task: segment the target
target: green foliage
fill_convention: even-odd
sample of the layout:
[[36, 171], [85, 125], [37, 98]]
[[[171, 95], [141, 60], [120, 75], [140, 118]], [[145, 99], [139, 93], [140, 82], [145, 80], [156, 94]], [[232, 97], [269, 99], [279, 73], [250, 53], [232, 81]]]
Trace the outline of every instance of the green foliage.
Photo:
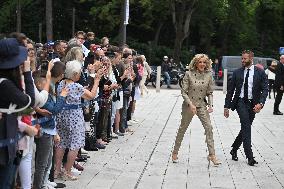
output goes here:
[[[284, 0], [209, 0], [203, 1], [199, 0], [191, 21], [190, 28], [190, 35], [183, 43], [181, 55], [181, 61], [187, 64], [194, 53], [206, 53], [213, 59], [222, 55], [238, 55], [242, 49], [251, 49], [255, 51], [257, 56], [270, 56], [277, 57], [279, 47], [284, 45], [282, 42], [284, 38]], [[170, 7], [170, 0], [130, 0], [130, 16], [129, 25], [127, 25], [127, 43], [132, 47], [145, 54], [149, 62], [154, 65], [160, 64], [161, 59], [164, 55], [173, 56], [173, 50], [175, 34]], [[55, 39], [68, 39], [72, 37], [72, 7], [76, 8], [76, 23], [75, 30], [92, 31], [100, 38], [106, 36], [110, 37], [112, 43], [118, 44], [124, 0], [70, 0], [66, 1], [62, 0], [53, 0], [53, 27]], [[20, 0], [22, 9], [22, 31], [35, 41], [39, 41], [38, 32], [39, 23], [43, 24], [43, 36], [45, 36], [45, 0]], [[17, 0], [1, 0], [0, 5], [0, 33], [9, 33], [16, 30], [16, 10]], [[159, 26], [161, 30], [159, 34]], [[155, 46], [157, 41], [158, 46]]]

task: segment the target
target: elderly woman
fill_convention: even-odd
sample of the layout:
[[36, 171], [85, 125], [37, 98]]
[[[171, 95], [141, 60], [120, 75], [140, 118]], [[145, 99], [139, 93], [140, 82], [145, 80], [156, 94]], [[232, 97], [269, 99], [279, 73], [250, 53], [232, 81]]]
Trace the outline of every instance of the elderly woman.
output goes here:
[[[197, 54], [190, 63], [188, 72], [186, 72], [183, 82], [182, 88], [181, 92], [184, 99], [181, 115], [182, 115], [181, 123], [176, 137], [174, 149], [172, 155], [172, 159], [175, 164], [178, 159], [177, 155], [182, 141], [185, 133], [191, 121], [195, 114], [197, 115], [201, 122], [205, 130], [206, 140], [207, 145], [209, 153], [207, 158], [209, 162], [212, 161], [214, 165], [219, 165], [220, 163], [216, 158], [215, 153], [212, 127], [209, 114], [213, 111], [212, 106], [213, 108], [213, 83], [211, 69], [211, 61], [206, 54]], [[209, 99], [207, 104], [206, 97]]]
[[[62, 112], [58, 114], [57, 119], [57, 125], [58, 133], [61, 138], [60, 143], [56, 147], [56, 164], [54, 176], [55, 178], [62, 177], [66, 180], [77, 180], [77, 178], [71, 174], [71, 168], [73, 165], [77, 155], [80, 148], [84, 146], [85, 142], [85, 132], [83, 111], [80, 105], [81, 103], [81, 98], [89, 100], [95, 98], [101, 75], [99, 72], [94, 79], [94, 85], [90, 91], [86, 89], [80, 84], [76, 83], [80, 79], [82, 64], [78, 61], [74, 60], [74, 61], [67, 62], [66, 66], [65, 75], [66, 79], [61, 81], [59, 85], [57, 90], [57, 94], [60, 94], [63, 89], [65, 88], [69, 91], [66, 97], [66, 108]], [[65, 166], [65, 170], [61, 173], [61, 164], [64, 152], [67, 147], [69, 150], [67, 158], [67, 162]]]

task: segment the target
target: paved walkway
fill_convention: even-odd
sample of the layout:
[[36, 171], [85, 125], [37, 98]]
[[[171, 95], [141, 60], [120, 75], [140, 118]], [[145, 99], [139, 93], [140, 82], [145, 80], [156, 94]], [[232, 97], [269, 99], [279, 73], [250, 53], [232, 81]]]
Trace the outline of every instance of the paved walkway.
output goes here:
[[[141, 122], [130, 127], [135, 131], [132, 135], [127, 135], [118, 139], [114, 139], [107, 147], [107, 149], [96, 152], [88, 152], [91, 157], [85, 165], [85, 170], [78, 181], [71, 182], [71, 181], [66, 182], [68, 188], [109, 189], [131, 189], [135, 188], [144, 189], [157, 189], [162, 188], [173, 189], [194, 188], [192, 189], [223, 188], [234, 188], [243, 189], [266, 188], [273, 189], [284, 188], [284, 116], [273, 116], [272, 112], [274, 100], [269, 100], [261, 113], [257, 115], [253, 125], [252, 132], [253, 152], [259, 164], [253, 167], [247, 165], [243, 150], [239, 151], [239, 162], [232, 161], [229, 152], [231, 148], [230, 146], [240, 129], [239, 119], [236, 112], [231, 113], [230, 118], [226, 119], [223, 116], [223, 110], [224, 96], [221, 91], [214, 92], [214, 112], [211, 116], [214, 132], [216, 155], [223, 162], [219, 167], [209, 166], [206, 158], [208, 153], [205, 142], [204, 130], [199, 120], [195, 117], [186, 134], [179, 155], [179, 163], [175, 164], [171, 163], [171, 151], [173, 147], [176, 132], [179, 126], [182, 100], [179, 90], [162, 90], [157, 94], [152, 89], [150, 94], [139, 101], [137, 107], [136, 116]], [[284, 102], [279, 109], [284, 110]]]

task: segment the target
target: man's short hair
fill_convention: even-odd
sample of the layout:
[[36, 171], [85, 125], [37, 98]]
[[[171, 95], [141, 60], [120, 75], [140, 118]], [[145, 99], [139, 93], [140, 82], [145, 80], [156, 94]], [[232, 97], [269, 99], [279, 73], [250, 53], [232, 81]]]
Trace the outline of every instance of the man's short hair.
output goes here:
[[75, 35], [76, 38], [78, 35], [83, 35], [84, 39], [86, 35], [84, 31], [77, 31]]
[[86, 36], [88, 37], [95, 36], [94, 32], [87, 32]]
[[243, 50], [242, 52], [242, 56], [244, 54], [248, 54], [252, 57], [254, 57], [254, 55], [253, 51], [249, 50]]

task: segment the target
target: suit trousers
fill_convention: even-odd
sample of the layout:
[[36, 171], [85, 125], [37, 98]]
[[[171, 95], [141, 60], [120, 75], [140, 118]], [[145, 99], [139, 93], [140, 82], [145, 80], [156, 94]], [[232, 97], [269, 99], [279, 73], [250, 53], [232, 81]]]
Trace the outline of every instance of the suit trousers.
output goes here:
[[[206, 140], [207, 145], [209, 153], [209, 155], [215, 155], [214, 143], [213, 136], [213, 129], [211, 123], [209, 114], [206, 107], [205, 106], [203, 107], [197, 107], [197, 115], [201, 122], [205, 130]], [[181, 123], [176, 137], [175, 144], [173, 152], [174, 154], [178, 154], [179, 149], [185, 133], [194, 115], [193, 114], [189, 109], [187, 103], [183, 102], [181, 115], [182, 115]]]
[[239, 99], [237, 106], [237, 109], [236, 109], [239, 116], [241, 125], [241, 129], [233, 144], [232, 143], [233, 151], [237, 151], [243, 142], [244, 153], [245, 151], [246, 158], [253, 158], [253, 153], [251, 147], [251, 126], [253, 121], [255, 117], [255, 113], [253, 110], [253, 105], [251, 101], [246, 102], [242, 99]]
[[274, 105], [274, 112], [278, 112], [279, 110], [279, 106], [281, 102], [283, 94], [283, 90], [280, 90], [280, 88], [277, 88], [277, 92]]

